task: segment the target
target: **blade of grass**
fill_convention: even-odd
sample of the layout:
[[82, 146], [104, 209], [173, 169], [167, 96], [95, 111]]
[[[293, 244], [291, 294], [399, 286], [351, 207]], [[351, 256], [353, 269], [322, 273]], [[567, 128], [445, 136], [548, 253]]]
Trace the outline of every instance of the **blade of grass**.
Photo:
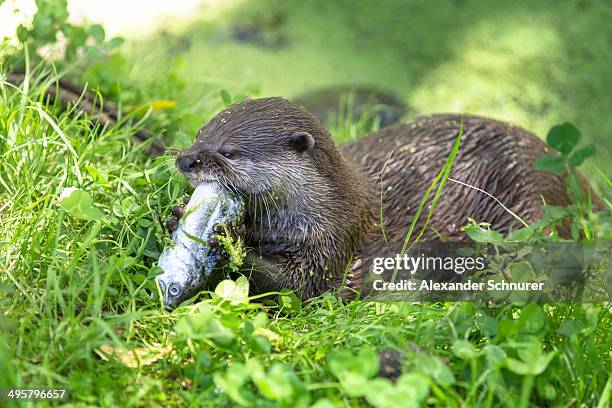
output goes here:
[[413, 244], [417, 242], [423, 234], [426, 229], [431, 218], [436, 205], [441, 195], [457, 155], [460, 145], [463, 132], [463, 120], [462, 120], [458, 131], [457, 136], [449, 154], [442, 168], [429, 186], [418, 207], [402, 246], [401, 255], [404, 255], [409, 248], [408, 247], [409, 242], [418, 221], [423, 208], [436, 185], [438, 185], [436, 193], [434, 197], [424, 224]]
[[390, 161], [393, 154], [393, 150], [389, 155], [382, 168], [380, 172], [380, 181], [381, 189], [380, 196], [379, 215], [379, 219], [381, 231], [385, 244], [388, 245], [388, 241], [385, 230], [383, 216], [383, 207], [384, 187], [383, 178], [384, 172], [387, 166]]
[[530, 226], [520, 217], [501, 202], [501, 201], [491, 194], [479, 188], [455, 179], [449, 177], [448, 180], [455, 183], [471, 188], [484, 194], [488, 196], [494, 200], [506, 211], [526, 227]]

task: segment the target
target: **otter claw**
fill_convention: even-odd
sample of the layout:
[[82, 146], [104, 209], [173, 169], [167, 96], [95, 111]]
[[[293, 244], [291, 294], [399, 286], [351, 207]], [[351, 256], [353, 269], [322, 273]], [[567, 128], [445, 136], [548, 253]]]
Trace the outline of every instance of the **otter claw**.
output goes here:
[[182, 217], [184, 214], [184, 208], [180, 206], [174, 206], [172, 210], [172, 214], [178, 219], [182, 218]]
[[229, 262], [229, 256], [228, 254], [224, 252], [219, 252], [215, 257], [215, 261], [219, 264], [225, 264], [228, 260]]
[[178, 227], [178, 219], [173, 217], [170, 218], [166, 220], [166, 227], [169, 231], [173, 231], [177, 229]]
[[241, 225], [235, 228], [234, 229], [234, 233], [239, 236], [244, 236], [246, 233], [246, 228], [244, 224], [241, 224]]
[[220, 244], [218, 240], [214, 238], [211, 238], [207, 240], [207, 244], [212, 248], [219, 248], [220, 246]]

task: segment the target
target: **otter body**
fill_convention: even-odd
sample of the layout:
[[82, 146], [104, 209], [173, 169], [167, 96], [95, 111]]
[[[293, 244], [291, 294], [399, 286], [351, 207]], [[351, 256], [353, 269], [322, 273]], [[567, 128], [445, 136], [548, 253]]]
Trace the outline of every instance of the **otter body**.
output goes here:
[[[249, 248], [242, 272], [251, 278], [253, 290], [258, 293], [289, 288], [305, 299], [340, 285], [349, 273], [349, 283], [356, 285], [367, 270], [367, 262], [354, 262], [374, 252], [382, 239], [381, 217], [387, 239], [391, 242], [403, 240], [422, 197], [447, 158], [461, 125], [461, 115], [435, 115], [416, 119], [409, 123], [396, 124], [358, 140], [336, 147], [326, 129], [311, 113], [281, 98], [265, 98], [237, 103], [219, 114], [201, 129], [194, 144], [177, 158], [177, 166], [195, 186], [206, 180], [216, 179], [226, 188], [241, 196], [246, 203], [245, 224], [246, 228], [245, 243]], [[545, 153], [545, 145], [535, 135], [521, 128], [489, 119], [464, 115], [462, 142], [450, 176], [455, 182], [447, 182], [422, 240], [464, 240], [468, 238], [459, 230], [471, 218], [492, 223], [492, 228], [505, 233], [522, 225], [494, 199], [479, 191], [459, 183], [464, 183], [488, 192], [528, 223], [537, 220], [542, 214], [542, 199], [551, 206], [569, 203], [563, 177], [535, 171], [534, 160]]]
[[460, 147], [442, 196], [436, 207], [423, 238], [455, 241], [468, 239], [460, 229], [468, 223], [468, 218], [490, 223], [492, 229], [506, 233], [523, 225], [494, 199], [477, 189], [487, 192], [529, 224], [542, 216], [543, 200], [549, 205], [565, 205], [569, 203], [563, 178], [554, 174], [535, 171], [534, 161], [546, 153], [546, 145], [533, 134], [517, 126], [478, 116], [449, 114], [422, 117], [384, 129], [339, 147], [344, 157], [362, 172], [379, 197], [377, 212], [382, 204], [383, 222], [387, 238], [392, 241], [403, 240], [409, 228], [416, 210], [430, 185], [446, 161], [463, 121], [463, 132]]

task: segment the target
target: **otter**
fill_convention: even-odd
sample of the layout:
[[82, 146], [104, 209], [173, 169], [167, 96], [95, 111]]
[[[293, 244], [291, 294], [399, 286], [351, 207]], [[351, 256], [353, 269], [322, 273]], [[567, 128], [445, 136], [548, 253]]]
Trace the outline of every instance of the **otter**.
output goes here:
[[447, 183], [422, 240], [462, 241], [469, 238], [460, 230], [469, 218], [490, 223], [492, 229], [505, 233], [521, 227], [521, 223], [494, 199], [471, 186], [487, 192], [527, 222], [535, 222], [543, 213], [543, 205], [566, 205], [570, 202], [563, 177], [534, 170], [534, 161], [546, 152], [546, 145], [533, 134], [517, 126], [478, 116], [445, 114], [417, 118], [407, 123], [398, 123], [349, 143], [336, 146], [329, 133], [316, 117], [299, 106], [279, 97], [245, 100], [229, 107], [210, 120], [198, 133], [194, 144], [177, 155], [176, 165], [194, 187], [213, 178], [225, 188], [241, 197], [245, 201], [244, 242], [249, 249], [241, 272], [250, 277], [253, 294], [292, 288], [303, 299], [311, 298], [343, 284], [357, 288], [368, 267], [360, 260], [375, 251], [380, 242], [383, 227], [387, 241], [402, 242], [425, 192], [447, 158], [462, 123], [463, 131], [462, 141], [450, 177], [458, 182]]

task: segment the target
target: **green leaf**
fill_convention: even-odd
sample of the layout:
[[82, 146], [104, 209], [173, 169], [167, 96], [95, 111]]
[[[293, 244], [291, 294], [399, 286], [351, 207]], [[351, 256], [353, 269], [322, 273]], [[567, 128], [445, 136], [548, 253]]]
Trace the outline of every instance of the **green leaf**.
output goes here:
[[550, 130], [547, 136], [547, 143], [554, 149], [565, 155], [569, 154], [573, 148], [577, 145], [580, 137], [580, 132], [575, 126], [568, 122], [559, 125], [553, 126]]
[[0, 342], [0, 371], [4, 374], [0, 378], [0, 386], [4, 388], [5, 387], [15, 387], [17, 384], [16, 368], [15, 370], [12, 360], [12, 353], [4, 346], [3, 342]]
[[363, 346], [356, 356], [348, 350], [343, 350], [329, 355], [328, 359], [331, 372], [338, 377], [346, 373], [354, 373], [366, 379], [372, 378], [378, 373], [379, 367], [379, 360], [377, 352], [371, 347]]
[[462, 232], [463, 231], [473, 240], [477, 242], [499, 242], [503, 241], [503, 235], [496, 231], [488, 229], [485, 229], [475, 224], [471, 224], [462, 228]]
[[518, 325], [522, 333], [535, 333], [542, 329], [546, 321], [546, 316], [539, 305], [534, 303], [531, 303], [522, 308], [520, 316], [518, 320]]
[[259, 312], [258, 314], [253, 317], [252, 322], [253, 326], [256, 328], [260, 327], [264, 327], [266, 323], [268, 320], [268, 315], [264, 312]]
[[569, 337], [575, 336], [581, 333], [585, 326], [584, 322], [580, 320], [565, 320], [561, 325], [557, 331], [560, 334]]
[[25, 42], [28, 38], [30, 34], [30, 32], [25, 26], [21, 25], [17, 28], [17, 30], [16, 32], [18, 40], [21, 42]]
[[249, 286], [248, 281], [245, 277], [241, 276], [235, 281], [228, 279], [224, 280], [219, 283], [215, 289], [215, 294], [221, 298], [229, 301], [233, 304], [244, 304], [248, 303], [248, 294]]
[[240, 315], [233, 313], [228, 313], [218, 316], [223, 325], [228, 328], [237, 330], [242, 327], [246, 335], [252, 333], [253, 326], [251, 322], [248, 320], [245, 321]]
[[108, 42], [107, 46], [110, 48], [117, 48], [121, 46], [125, 41], [122, 37], [114, 37]]
[[235, 282], [229, 279], [227, 279], [222, 281], [216, 286], [215, 290], [215, 294], [224, 299], [228, 298], [232, 295], [236, 288], [236, 286]]
[[547, 172], [555, 174], [562, 174], [565, 170], [565, 164], [564, 160], [560, 157], [548, 156], [542, 156], [535, 161], [535, 167], [537, 171]]
[[62, 192], [59, 198], [60, 206], [74, 217], [76, 218], [95, 221], [104, 219], [104, 213], [93, 206], [93, 200], [88, 192], [75, 188], [65, 188]]
[[518, 375], [541, 375], [553, 359], [558, 354], [555, 352], [543, 354], [538, 344], [534, 343], [522, 349], [517, 350], [522, 361], [511, 358], [506, 359], [505, 365], [507, 369]]
[[544, 378], [539, 377], [536, 383], [537, 391], [538, 395], [544, 399], [550, 401], [555, 399], [557, 395], [557, 390], [555, 386], [554, 386]]
[[290, 372], [283, 364], [275, 363], [266, 374], [262, 370], [253, 370], [251, 375], [254, 383], [255, 383], [262, 395], [269, 399], [277, 401], [290, 399], [293, 393], [293, 388], [290, 379]]
[[475, 316], [474, 322], [477, 328], [482, 331], [485, 336], [490, 337], [494, 337], [497, 333], [498, 324], [496, 319], [490, 316], [483, 313], [477, 313]]
[[542, 220], [546, 224], [551, 224], [559, 221], [571, 215], [571, 210], [565, 207], [555, 206], [544, 206], [544, 214]]
[[85, 169], [95, 182], [99, 184], [104, 184], [108, 183], [108, 176], [97, 168], [93, 166], [89, 165], [87, 165], [83, 167], [85, 168]]
[[313, 407], [311, 408], [336, 408], [336, 404], [335, 406], [330, 400], [326, 398], [322, 398], [322, 399], [317, 400], [315, 404], [311, 406]]
[[402, 405], [410, 407], [410, 405], [406, 405], [410, 400], [405, 398], [405, 395], [399, 395], [391, 382], [385, 379], [379, 378], [372, 381], [367, 385], [365, 387], [364, 391], [368, 403], [377, 408], [398, 407], [402, 403]]
[[150, 228], [154, 224], [152, 220], [148, 218], [141, 218], [138, 220], [138, 224], [143, 227], [146, 228]]
[[355, 360], [359, 367], [359, 373], [367, 378], [372, 378], [378, 373], [379, 369], [379, 359], [378, 354], [375, 349], [368, 347], [363, 346], [360, 350]]
[[101, 43], [105, 38], [105, 32], [104, 28], [100, 25], [99, 24], [95, 24], [91, 26], [90, 31], [91, 35], [94, 39], [96, 42]]
[[444, 386], [450, 386], [456, 381], [453, 373], [448, 366], [447, 366], [437, 357], [425, 354], [419, 354], [416, 359], [415, 364], [418, 369], [438, 383]]
[[206, 336], [212, 340], [213, 342], [222, 347], [228, 347], [234, 342], [235, 336], [231, 330], [226, 327], [217, 319], [212, 319], [206, 327]]
[[491, 368], [497, 369], [504, 361], [506, 358], [506, 354], [502, 347], [495, 345], [490, 344], [485, 346], [482, 350], [488, 365]]
[[581, 182], [576, 172], [572, 170], [566, 179], [566, 182], [573, 197], [576, 201], [581, 202], [584, 200], [584, 190]]
[[453, 353], [458, 357], [464, 360], [470, 360], [475, 358], [478, 356], [478, 352], [472, 343], [468, 342], [469, 341], [459, 339], [453, 342]]
[[83, 46], [86, 42], [88, 37], [86, 32], [84, 28], [77, 26], [70, 26], [65, 28], [66, 34], [70, 41], [70, 46], [76, 49]]
[[279, 297], [281, 305], [281, 310], [286, 313], [289, 312], [294, 312], [296, 313], [301, 311], [301, 300], [292, 292], [287, 289], [284, 289]]
[[198, 313], [188, 315], [178, 321], [175, 327], [175, 329], [177, 336], [194, 340], [201, 339], [206, 339], [205, 327], [206, 327], [214, 317], [214, 313], [209, 309], [205, 309]]
[[138, 211], [141, 207], [136, 201], [136, 197], [130, 196], [121, 201], [121, 205], [120, 207], [122, 216], [126, 218], [127, 218], [134, 213]]
[[516, 335], [518, 331], [518, 325], [516, 325], [516, 321], [512, 319], [504, 319], [498, 322], [498, 331], [497, 336], [500, 338], [507, 338], [512, 337]]
[[570, 227], [570, 235], [572, 239], [572, 240], [577, 241], [580, 239], [580, 225], [575, 223], [572, 223]]
[[230, 106], [232, 103], [232, 98], [230, 94], [226, 89], [222, 89], [220, 92], [220, 96], [225, 106]]
[[576, 167], [581, 165], [584, 161], [586, 159], [595, 155], [596, 153], [596, 147], [592, 144], [577, 150], [571, 155], [569, 159], [569, 163]]
[[249, 282], [248, 280], [245, 276], [241, 276], [236, 279], [236, 288], [237, 294], [241, 300], [246, 299], [248, 303], [249, 286]]
[[521, 228], [510, 231], [506, 237], [506, 241], [525, 241], [533, 235], [537, 228], [533, 224], [528, 227]]
[[366, 346], [361, 348], [357, 356], [353, 355], [349, 350], [344, 350], [330, 354], [328, 360], [330, 370], [339, 380], [342, 388], [346, 394], [352, 397], [359, 397], [365, 395], [368, 388], [369, 379], [373, 377], [378, 373], [379, 367], [379, 362], [378, 355], [374, 349]]
[[505, 362], [505, 367], [510, 371], [514, 373], [522, 376], [532, 374], [532, 370], [530, 369], [529, 365], [519, 360], [508, 358]]
[[509, 263], [508, 267], [511, 273], [511, 282], [530, 282], [534, 275], [532, 266], [528, 262], [522, 261], [517, 262]]
[[217, 372], [213, 374], [214, 383], [218, 387], [230, 398], [239, 405], [248, 407], [255, 405], [255, 397], [247, 388], [242, 386], [247, 382], [249, 376], [249, 372], [242, 363], [237, 363], [229, 367], [225, 373]]
[[401, 376], [394, 386], [389, 380], [381, 378], [377, 378], [369, 382], [364, 391], [368, 403], [377, 408], [392, 408], [396, 407], [407, 408], [417, 408], [421, 406], [421, 401], [429, 394], [429, 379], [421, 373], [409, 373]]
[[247, 342], [250, 347], [255, 353], [262, 354], [269, 354], [271, 351], [271, 346], [270, 342], [266, 336], [256, 335], [248, 338]]
[[417, 401], [422, 401], [428, 396], [430, 388], [430, 382], [427, 377], [420, 373], [406, 373], [401, 375], [398, 379], [396, 383], [396, 387], [405, 389], [409, 390], [413, 393], [414, 397]]
[[207, 307], [201, 307], [199, 313], [190, 314], [179, 320], [175, 327], [176, 332], [178, 337], [182, 339], [190, 339], [190, 341], [201, 340], [210, 340], [221, 348], [230, 349], [234, 346], [236, 337], [234, 333], [217, 318], [215, 317], [215, 313], [212, 308], [207, 305]]
[[355, 372], [346, 371], [337, 376], [343, 391], [350, 397], [361, 397], [367, 392], [369, 385], [371, 385], [367, 379]]

